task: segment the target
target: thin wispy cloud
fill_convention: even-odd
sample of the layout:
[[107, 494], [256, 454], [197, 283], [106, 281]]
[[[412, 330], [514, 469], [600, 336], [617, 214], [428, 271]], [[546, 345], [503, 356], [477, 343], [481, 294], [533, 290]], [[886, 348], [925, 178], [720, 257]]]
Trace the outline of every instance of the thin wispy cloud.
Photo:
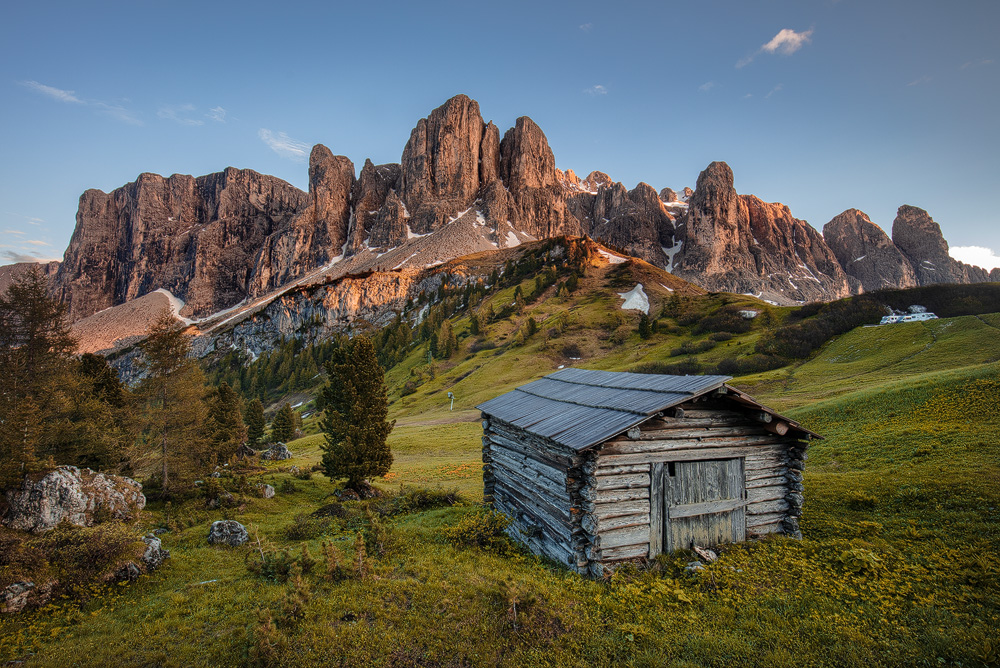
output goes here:
[[594, 96], [601, 95], [607, 95], [608, 91], [605, 86], [601, 85], [594, 85], [594, 86], [584, 89], [583, 92], [590, 95]]
[[593, 24], [588, 22], [588, 23], [582, 24], [578, 27], [582, 32], [589, 33], [593, 28]]
[[800, 33], [788, 28], [781, 30], [770, 40], [753, 53], [740, 59], [736, 64], [736, 68], [742, 68], [749, 64], [759, 55], [763, 53], [784, 55], [788, 56], [797, 52], [805, 45], [811, 42], [811, 36], [815, 30], [811, 29]]
[[226, 123], [226, 116], [227, 110], [221, 107], [222, 106], [218, 106], [210, 109], [206, 116], [212, 120], [217, 122]]
[[932, 79], [928, 76], [922, 76], [908, 83], [907, 86], [910, 87], [924, 84], [930, 82]]
[[303, 142], [293, 139], [283, 132], [273, 132], [269, 129], [261, 128], [258, 133], [259, 138], [272, 150], [280, 156], [297, 161], [304, 161], [308, 155], [310, 149], [309, 145]]
[[161, 107], [157, 112], [157, 117], [165, 120], [169, 120], [184, 126], [200, 126], [204, 124], [203, 120], [189, 117], [189, 114], [195, 111], [196, 107], [191, 104], [184, 104]]
[[951, 257], [962, 262], [983, 268], [989, 270], [996, 268], [1000, 268], [1000, 255], [995, 251], [987, 247], [975, 246], [958, 246], [949, 248], [949, 253]]
[[783, 90], [783, 84], [779, 83], [773, 88], [765, 95], [765, 99], [769, 99], [775, 94]]
[[28, 245], [38, 246], [51, 247], [52, 244], [42, 240], [26, 240], [21, 243], [30, 244]]
[[118, 103], [111, 103], [99, 100], [78, 97], [74, 91], [66, 90], [50, 86], [34, 81], [19, 82], [24, 86], [44, 96], [57, 101], [88, 107], [102, 114], [131, 125], [143, 125], [141, 119], [130, 110]]
[[990, 59], [983, 59], [976, 61], [971, 61], [967, 62], [960, 66], [959, 70], [965, 70], [974, 67], [989, 65], [994, 63], [994, 60]]
[[716, 82], [712, 81], [708, 81], [699, 86], [698, 89], [701, 92], [707, 92], [711, 90], [717, 86]]
[[4, 230], [3, 229], [3, 234], [23, 235], [27, 234], [24, 232], [19, 230], [15, 230], [8, 229]]
[[3, 259], [11, 263], [45, 263], [58, 260], [60, 258], [55, 258], [9, 250], [0, 253]]
[[63, 102], [77, 104], [85, 104], [85, 102], [77, 97], [74, 91], [65, 90], [50, 86], [34, 81], [25, 81], [20, 84], [50, 98]]

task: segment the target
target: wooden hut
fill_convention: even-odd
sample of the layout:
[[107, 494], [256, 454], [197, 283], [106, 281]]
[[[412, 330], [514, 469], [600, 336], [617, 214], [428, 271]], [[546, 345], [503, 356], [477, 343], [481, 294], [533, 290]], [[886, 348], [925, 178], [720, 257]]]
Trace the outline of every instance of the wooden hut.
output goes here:
[[728, 376], [675, 376], [564, 369], [477, 406], [483, 412], [484, 499], [512, 519], [509, 533], [535, 551], [583, 573], [602, 574], [616, 563], [698, 545], [705, 547], [777, 532], [800, 538], [798, 523], [803, 503], [802, 471], [807, 440], [818, 436], [727, 384]]

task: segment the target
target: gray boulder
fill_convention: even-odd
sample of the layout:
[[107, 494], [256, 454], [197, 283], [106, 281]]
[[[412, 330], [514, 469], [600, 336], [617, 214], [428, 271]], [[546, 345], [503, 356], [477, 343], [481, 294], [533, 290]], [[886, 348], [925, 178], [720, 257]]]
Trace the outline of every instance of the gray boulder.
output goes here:
[[233, 520], [220, 520], [212, 523], [208, 537], [209, 544], [219, 544], [231, 546], [237, 546], [245, 544], [249, 539], [248, 533], [245, 527], [241, 524]]
[[145, 551], [142, 557], [142, 561], [148, 570], [153, 570], [159, 567], [166, 559], [170, 557], [170, 552], [162, 547], [161, 541], [155, 534], [147, 534], [143, 539], [147, 546]]
[[264, 484], [262, 483], [257, 485], [258, 491], [262, 498], [268, 499], [274, 497], [276, 492], [274, 487], [269, 484]]
[[9, 528], [39, 533], [52, 529], [64, 519], [77, 526], [92, 526], [102, 520], [133, 520], [146, 504], [141, 484], [129, 478], [103, 474], [71, 466], [61, 466], [37, 479], [26, 477], [20, 489], [9, 490], [6, 495], [9, 508], [2, 523]]
[[291, 459], [292, 454], [284, 443], [280, 443], [273, 444], [268, 450], [261, 454], [261, 459], [274, 461]]
[[22, 581], [10, 585], [0, 591], [0, 613], [19, 613], [29, 605], [36, 606], [42, 605], [49, 600], [55, 582], [49, 582], [36, 587], [35, 583], [28, 581]]

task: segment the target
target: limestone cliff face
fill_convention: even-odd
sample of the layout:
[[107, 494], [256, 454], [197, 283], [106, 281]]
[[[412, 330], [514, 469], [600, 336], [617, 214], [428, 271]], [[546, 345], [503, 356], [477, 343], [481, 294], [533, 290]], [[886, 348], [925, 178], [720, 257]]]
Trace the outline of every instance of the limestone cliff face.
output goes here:
[[[358, 180], [354, 185], [351, 196], [354, 208], [354, 222], [351, 228], [346, 254], [358, 253], [367, 239], [371, 247], [386, 247], [397, 244], [400, 240], [399, 230], [385, 229], [379, 224], [381, 210], [385, 204], [389, 195], [397, 185], [401, 175], [401, 165], [392, 163], [375, 166], [370, 160], [366, 160]], [[401, 239], [406, 239], [404, 228]], [[392, 227], [394, 223], [387, 223]]]
[[45, 263], [23, 262], [0, 266], [0, 296], [4, 295], [11, 283], [22, 277], [24, 273], [33, 267], [37, 267], [46, 278], [50, 280], [54, 277], [58, 270], [60, 263], [58, 260]]
[[[663, 248], [673, 246], [674, 223], [654, 189], [646, 183], [640, 183], [630, 192], [620, 183], [606, 185], [602, 183], [593, 197], [592, 212], [582, 211], [588, 223], [586, 230], [589, 235], [623, 250], [629, 254], [661, 267], [666, 266], [667, 258]], [[574, 210], [580, 204], [582, 199], [578, 196], [574, 201]]]
[[416, 233], [427, 233], [445, 223], [449, 216], [469, 206], [475, 199], [480, 186], [479, 168], [480, 150], [483, 139], [484, 125], [477, 102], [464, 95], [457, 95], [417, 123], [403, 151], [401, 161], [400, 196], [411, 214], [411, 225]]
[[537, 238], [542, 238], [567, 234], [578, 235], [582, 232], [579, 222], [568, 213], [562, 187], [557, 179], [554, 156], [543, 132], [529, 117], [520, 117], [513, 128], [506, 132], [500, 144], [500, 178], [514, 200], [514, 213], [513, 220], [517, 228]]
[[913, 267], [920, 285], [939, 283], [971, 283], [988, 281], [990, 277], [989, 273], [978, 267], [971, 266], [951, 258], [948, 252], [948, 245], [944, 238], [939, 225], [922, 209], [904, 204], [897, 210], [897, 216], [893, 222], [892, 235], [894, 244], [910, 262]]
[[75, 231], [55, 279], [55, 293], [68, 304], [70, 319], [75, 320], [164, 286], [189, 303], [193, 312], [210, 311], [235, 303], [245, 296], [260, 248], [268, 236], [288, 226], [298, 211], [307, 205], [308, 196], [282, 180], [247, 170], [228, 168], [223, 172], [196, 178], [179, 174], [167, 178], [149, 173], [110, 193], [90, 189], [81, 196]]
[[345, 156], [335, 156], [326, 146], [315, 145], [311, 153], [309, 171], [309, 193], [306, 205], [296, 209], [288, 225], [280, 227], [264, 239], [257, 254], [244, 296], [254, 297], [264, 294], [300, 277], [315, 267], [324, 265], [334, 258], [343, 255], [347, 243], [352, 210], [351, 195], [355, 180], [354, 164]]
[[735, 191], [732, 170], [724, 162], [713, 162], [699, 176], [696, 188], [690, 198], [688, 215], [678, 224], [677, 235], [682, 245], [673, 270], [680, 277], [687, 278], [708, 289], [760, 295], [778, 302], [803, 301], [840, 298], [851, 294], [852, 288], [846, 275], [818, 232], [804, 222], [793, 217], [786, 205], [764, 202], [754, 196], [741, 196]]
[[906, 288], [916, 286], [917, 282], [915, 271], [909, 261], [882, 229], [875, 225], [864, 212], [854, 209], [848, 209], [828, 222], [823, 229], [824, 239], [847, 274], [857, 280], [864, 291], [868, 292], [884, 288]]

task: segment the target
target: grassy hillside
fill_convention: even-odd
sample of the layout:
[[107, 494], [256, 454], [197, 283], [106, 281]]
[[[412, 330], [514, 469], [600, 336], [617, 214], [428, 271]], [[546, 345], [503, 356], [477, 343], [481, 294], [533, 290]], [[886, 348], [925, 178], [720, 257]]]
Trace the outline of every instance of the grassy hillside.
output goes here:
[[[1000, 661], [1000, 513], [1000, 367], [994, 350], [996, 315], [851, 331], [800, 366], [741, 379], [755, 393], [827, 438], [810, 446], [802, 542], [778, 537], [728, 548], [717, 563], [693, 576], [682, 569], [690, 555], [664, 556], [644, 569], [622, 569], [609, 581], [590, 581], [528, 555], [494, 536], [495, 523], [474, 504], [479, 492], [479, 428], [471, 404], [564, 363], [557, 346], [575, 340], [594, 367], [620, 369], [654, 358], [677, 343], [669, 334], [643, 341], [630, 332], [621, 344], [609, 344], [594, 312], [581, 307], [581, 329], [568, 328], [556, 341], [532, 341], [501, 356], [486, 350], [446, 364], [415, 393], [395, 400], [397, 427], [391, 439], [397, 462], [384, 487], [418, 483], [432, 491], [343, 504], [333, 518], [308, 515], [334, 501], [335, 486], [319, 475], [303, 481], [286, 470], [289, 465], [307, 466], [319, 460], [318, 434], [291, 443], [297, 459], [272, 465], [260, 477], [280, 490], [274, 500], [246, 499], [240, 508], [210, 511], [197, 499], [176, 508], [149, 507], [142, 520], [146, 527], [167, 526], [164, 542], [174, 555], [160, 571], [132, 585], [100, 592], [85, 603], [58, 602], [40, 611], [0, 620], [0, 660], [27, 659], [26, 665], [297, 665], [448, 666], [480, 665], [775, 666], [991, 666]], [[205, 541], [209, 522], [225, 517], [241, 520], [262, 540], [259, 546], [230, 549], [208, 547]], [[548, 320], [563, 306], [556, 299], [529, 311]], [[604, 318], [616, 305], [609, 295], [598, 296]], [[449, 388], [459, 396], [454, 414], [443, 403]], [[408, 375], [420, 352], [389, 374]], [[462, 490], [466, 500], [449, 506], [451, 488]], [[271, 565], [261, 575], [261, 550]], [[752, 331], [734, 343], [748, 346]], [[490, 336], [511, 336], [498, 328]]]

